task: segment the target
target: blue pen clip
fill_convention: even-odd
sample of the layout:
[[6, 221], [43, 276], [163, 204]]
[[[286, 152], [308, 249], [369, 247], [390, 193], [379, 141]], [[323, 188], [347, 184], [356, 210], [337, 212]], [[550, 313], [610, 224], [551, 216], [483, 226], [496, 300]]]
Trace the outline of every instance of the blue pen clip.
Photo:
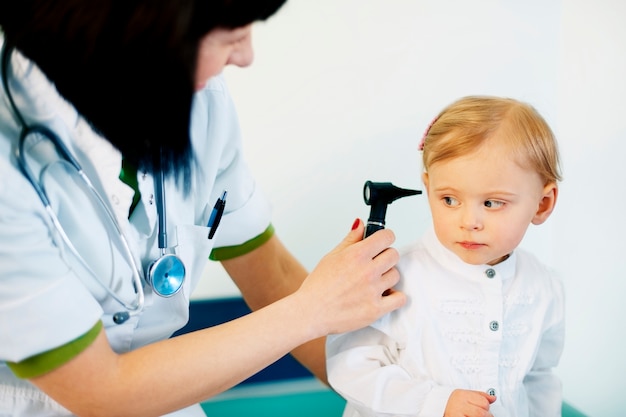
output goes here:
[[207, 226], [209, 228], [208, 239], [212, 239], [217, 229], [221, 220], [225, 207], [226, 201], [227, 191], [223, 191], [222, 195], [216, 202], [210, 216]]

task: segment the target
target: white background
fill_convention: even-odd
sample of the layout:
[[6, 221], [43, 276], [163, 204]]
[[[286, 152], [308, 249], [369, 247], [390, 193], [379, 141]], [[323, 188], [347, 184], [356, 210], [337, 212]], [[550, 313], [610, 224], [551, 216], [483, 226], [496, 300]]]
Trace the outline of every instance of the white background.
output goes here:
[[[564, 175], [556, 211], [545, 225], [531, 227], [522, 245], [564, 274], [568, 298], [568, 321], [566, 347], [558, 373], [563, 380], [565, 400], [592, 417], [622, 416], [626, 403], [620, 390], [625, 387], [626, 371], [624, 332], [626, 280], [626, 208], [624, 202], [626, 167], [626, 2], [619, 0], [582, 1], [505, 0], [291, 0], [277, 15], [254, 29], [256, 60], [250, 69], [227, 68], [226, 75], [240, 115], [248, 161], [274, 206], [274, 223], [279, 237], [309, 269], [342, 239], [356, 217], [366, 220], [370, 209], [363, 203], [362, 190], [364, 180], [389, 181], [400, 187], [421, 189], [419, 156], [416, 147], [424, 129], [443, 106], [467, 94], [491, 94], [514, 97], [532, 103], [550, 123], [560, 142]], [[416, 239], [428, 225], [429, 215], [425, 197], [417, 196], [395, 201], [388, 209], [387, 226], [396, 232], [398, 248]], [[194, 298], [238, 295], [218, 264], [211, 264]]]

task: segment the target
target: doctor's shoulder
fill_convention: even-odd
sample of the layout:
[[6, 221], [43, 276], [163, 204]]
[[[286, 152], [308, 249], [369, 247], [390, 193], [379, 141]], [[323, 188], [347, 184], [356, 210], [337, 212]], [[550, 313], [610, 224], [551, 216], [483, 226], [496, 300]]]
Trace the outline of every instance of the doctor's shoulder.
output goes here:
[[207, 163], [206, 157], [214, 159], [214, 163], [223, 163], [221, 154], [225, 149], [227, 153], [241, 148], [241, 134], [238, 116], [235, 105], [222, 75], [218, 75], [210, 79], [204, 87], [196, 92], [193, 97], [190, 128], [192, 145], [197, 155], [201, 158], [203, 163]]
[[[8, 216], [14, 215], [22, 218], [27, 215], [34, 215], [46, 218], [45, 211], [35, 191], [16, 165], [10, 158], [1, 157], [0, 160], [0, 219], [6, 220]], [[4, 145], [5, 137], [0, 131], [0, 148]], [[9, 155], [3, 152], [2, 155]]]

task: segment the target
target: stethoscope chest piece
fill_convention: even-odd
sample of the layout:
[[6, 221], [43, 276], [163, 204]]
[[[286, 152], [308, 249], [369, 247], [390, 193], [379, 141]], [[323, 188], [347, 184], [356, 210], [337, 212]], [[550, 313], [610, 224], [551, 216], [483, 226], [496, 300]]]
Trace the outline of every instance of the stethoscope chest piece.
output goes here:
[[148, 269], [147, 278], [155, 293], [163, 297], [170, 297], [176, 294], [182, 287], [185, 275], [185, 268], [183, 263], [178, 256], [171, 254], [165, 254], [151, 264]]

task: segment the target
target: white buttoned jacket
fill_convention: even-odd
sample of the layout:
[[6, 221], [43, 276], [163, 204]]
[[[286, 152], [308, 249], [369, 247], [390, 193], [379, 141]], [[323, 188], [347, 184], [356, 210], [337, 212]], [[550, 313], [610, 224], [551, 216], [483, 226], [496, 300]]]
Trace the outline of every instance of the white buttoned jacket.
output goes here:
[[561, 413], [561, 382], [551, 371], [557, 366], [564, 344], [564, 290], [560, 280], [531, 254], [518, 248], [507, 260], [494, 266], [466, 264], [439, 242], [432, 229], [417, 243], [404, 252], [398, 265], [402, 281], [397, 288], [408, 295], [409, 301], [404, 307], [384, 317], [370, 326], [354, 332], [330, 337], [327, 342], [328, 375], [331, 385], [349, 401], [343, 416], [403, 416], [442, 417], [451, 392], [456, 388], [493, 393], [498, 397], [489, 410], [495, 417], [559, 417]]

